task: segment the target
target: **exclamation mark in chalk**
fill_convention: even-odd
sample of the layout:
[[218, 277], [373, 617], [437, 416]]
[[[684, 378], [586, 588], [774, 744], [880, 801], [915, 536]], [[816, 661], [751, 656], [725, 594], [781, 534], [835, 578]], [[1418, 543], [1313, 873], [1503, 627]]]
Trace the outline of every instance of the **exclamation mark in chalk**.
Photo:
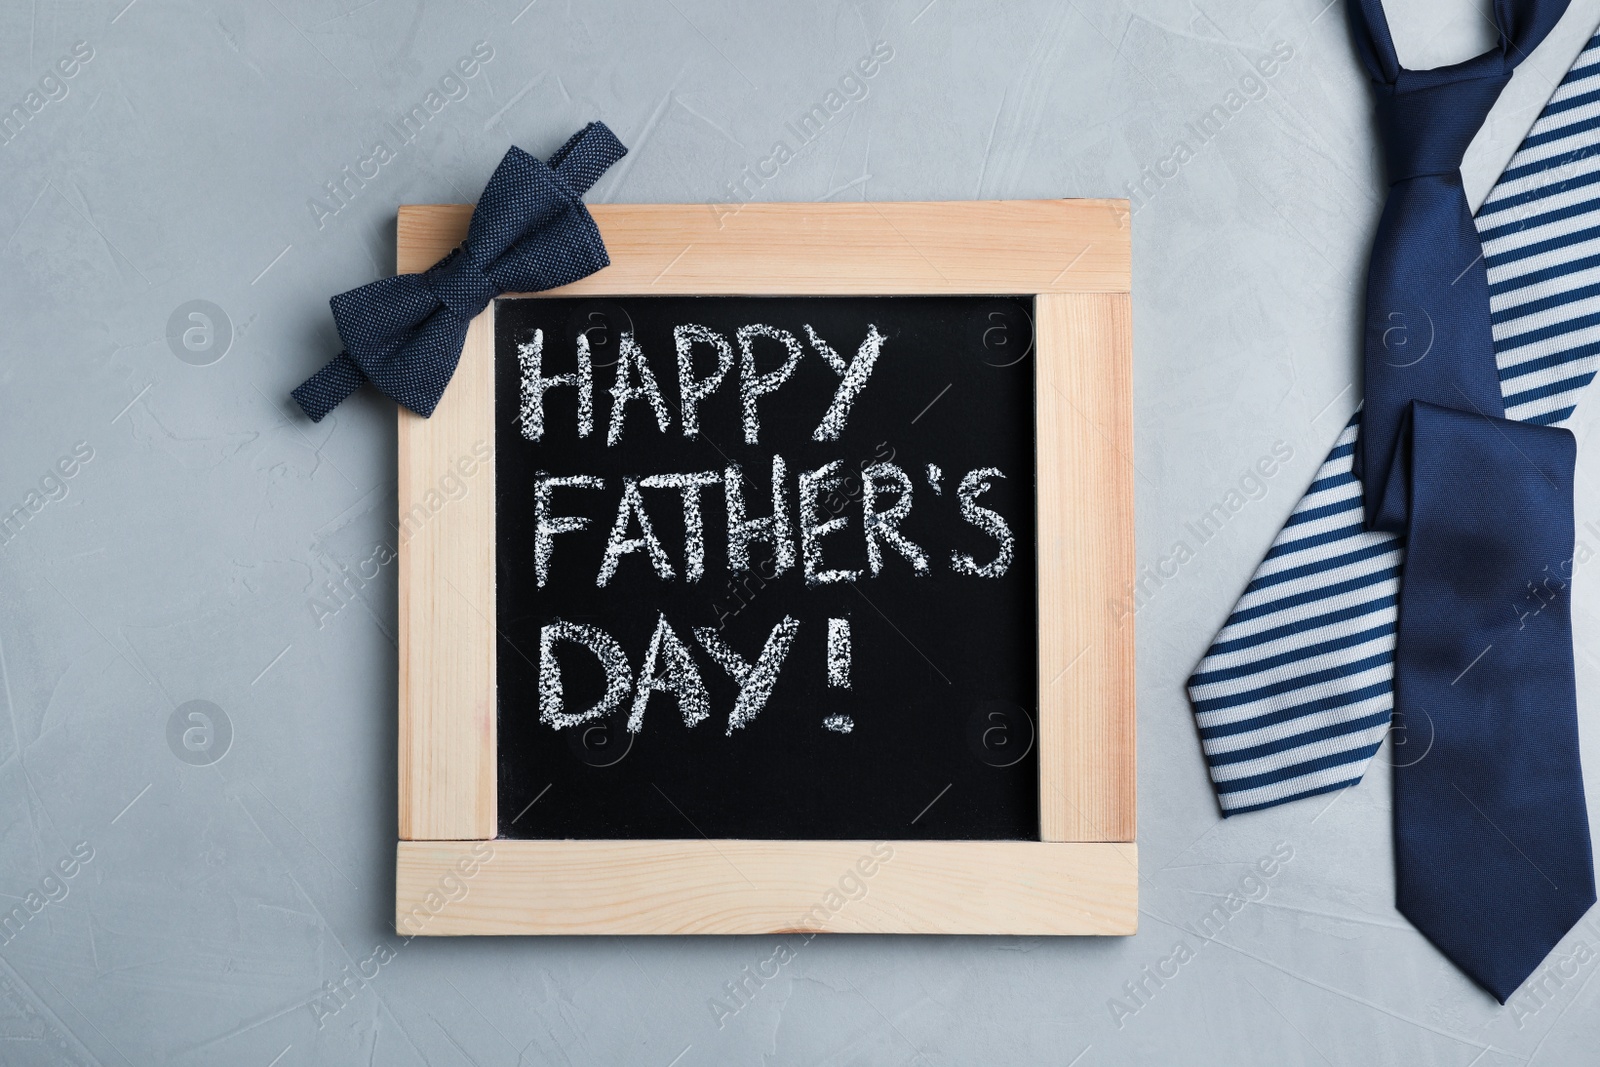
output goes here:
[[[850, 689], [851, 650], [852, 652], [850, 625], [848, 618], [829, 618], [828, 623], [827, 650], [827, 679], [829, 687]], [[854, 727], [853, 719], [847, 715], [835, 714], [826, 717], [823, 722], [824, 728], [838, 733], [850, 733]]]

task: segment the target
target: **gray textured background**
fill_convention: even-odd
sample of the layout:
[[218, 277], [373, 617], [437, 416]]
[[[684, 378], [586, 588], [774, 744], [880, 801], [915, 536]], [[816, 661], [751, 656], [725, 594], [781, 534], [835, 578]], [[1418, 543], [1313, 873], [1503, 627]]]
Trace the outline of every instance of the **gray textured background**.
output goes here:
[[[1385, 758], [1358, 788], [1222, 823], [1208, 787], [1181, 684], [1354, 404], [1360, 277], [1383, 191], [1366, 96], [1339, 10], [1320, 0], [770, 3], [694, 0], [423, 5], [419, 0], [7, 2], [0, 9], [0, 105], [18, 102], [81, 40], [94, 54], [0, 154], [0, 511], [61, 487], [0, 554], [0, 906], [65, 891], [0, 945], [0, 1064], [275, 1064], [1147, 1063], [1489, 1065], [1591, 1062], [1600, 1032], [1600, 918], [1571, 934], [1537, 998], [1502, 1009], [1455, 971], [1393, 909]], [[595, 201], [713, 201], [880, 39], [895, 54], [815, 144], [757, 191], [771, 201], [1118, 196], [1279, 40], [1295, 52], [1254, 100], [1134, 216], [1139, 558], [1153, 563], [1278, 440], [1295, 458], [1138, 612], [1142, 921], [1138, 936], [1116, 940], [822, 938], [810, 943], [720, 1028], [708, 1001], [774, 950], [771, 938], [400, 941], [390, 926], [395, 808], [394, 568], [319, 628], [310, 603], [319, 586], [393, 536], [393, 406], [365, 394], [313, 426], [287, 403], [286, 391], [337, 350], [326, 297], [392, 271], [396, 205], [471, 199], [510, 142], [544, 154], [585, 121], [603, 117], [634, 151], [596, 186]], [[1480, 197], [1600, 15], [1600, 0], [1583, 0], [1517, 79], [1469, 156], [1469, 183]], [[494, 57], [409, 145], [331, 216], [308, 206], [414, 103], [480, 41]], [[1468, 0], [1390, 2], [1403, 61], [1421, 67], [1465, 57], [1488, 44], [1488, 23]], [[1600, 587], [1584, 572], [1575, 585], [1579, 689], [1592, 805], [1600, 796]], [[213, 301], [232, 326], [226, 356], [203, 367], [176, 358], [167, 319], [189, 300]], [[1600, 407], [1578, 414], [1580, 540], [1600, 544]], [[1211, 942], [1191, 928], [1280, 842], [1294, 854]], [[232, 725], [231, 747], [198, 752], [168, 739], [175, 708], [210, 700]], [[1182, 941], [1193, 957], [1139, 1002], [1123, 990]], [[324, 991], [377, 954], [388, 961], [335, 1002]], [[79, 443], [93, 458], [62, 484], [46, 477]], [[93, 855], [65, 882], [46, 878], [82, 842]]]

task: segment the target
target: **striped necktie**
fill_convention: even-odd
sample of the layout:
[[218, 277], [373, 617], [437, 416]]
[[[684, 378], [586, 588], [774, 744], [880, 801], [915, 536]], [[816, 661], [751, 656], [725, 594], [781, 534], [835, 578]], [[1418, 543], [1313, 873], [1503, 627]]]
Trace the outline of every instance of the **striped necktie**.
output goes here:
[[[1388, 727], [1386, 711], [1410, 734], [1428, 726], [1427, 747], [1396, 762], [1392, 781], [1396, 906], [1437, 948], [1503, 1004], [1597, 899], [1579, 752], [1569, 590], [1573, 566], [1574, 435], [1556, 425], [1575, 410], [1575, 393], [1595, 377], [1595, 267], [1600, 201], [1595, 189], [1600, 40], [1590, 41], [1475, 219], [1470, 219], [1458, 169], [1465, 149], [1518, 63], [1556, 23], [1568, 0], [1503, 0], [1493, 8], [1501, 42], [1488, 53], [1449, 67], [1413, 72], [1400, 65], [1380, 0], [1352, 0], [1348, 8], [1358, 52], [1374, 81], [1390, 185], [1368, 268], [1363, 406], [1256, 574], [1236, 611], [1189, 684], [1224, 811], [1248, 810], [1339, 787], [1358, 778]], [[1391, 323], [1413, 308], [1425, 316], [1430, 338], [1420, 352], [1390, 343]]]
[[[1399, 535], [1363, 528], [1362, 484], [1351, 471], [1361, 419], [1359, 410], [1347, 424], [1190, 680], [1188, 690], [1214, 787], [1225, 815], [1240, 814], [1356, 784], [1391, 726], [1398, 596], [1405, 547]], [[1600, 38], [1589, 40], [1475, 217], [1487, 268], [1495, 355], [1506, 419], [1557, 426], [1572, 416], [1579, 393], [1600, 370]], [[1426, 748], [1426, 724], [1394, 723], [1399, 741]]]

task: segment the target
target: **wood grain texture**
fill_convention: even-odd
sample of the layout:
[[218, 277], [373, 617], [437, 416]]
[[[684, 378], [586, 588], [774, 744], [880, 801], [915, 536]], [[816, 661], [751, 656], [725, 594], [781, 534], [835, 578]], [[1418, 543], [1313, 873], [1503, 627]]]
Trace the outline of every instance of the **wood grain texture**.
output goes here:
[[[751, 205], [724, 211], [701, 205], [597, 205], [594, 209], [614, 265], [556, 293], [609, 295], [994, 293], [1036, 295], [1041, 722], [1039, 732], [1042, 842], [895, 842], [893, 858], [862, 880], [867, 893], [834, 909], [824, 904], [872, 843], [830, 841], [495, 841], [494, 483], [492, 465], [469, 480], [466, 495], [433, 506], [444, 476], [479, 446], [493, 447], [493, 308], [473, 322], [458, 372], [431, 420], [400, 414], [400, 828], [396, 908], [407, 933], [759, 933], [817, 928], [837, 932], [1127, 934], [1137, 927], [1137, 858], [1135, 832], [1133, 628], [1115, 609], [1133, 576], [1129, 241], [1125, 200], [939, 204]], [[470, 206], [402, 207], [398, 258], [401, 271], [425, 270], [465, 236]], [[458, 867], [479, 848], [491, 854], [466, 877]], [[420, 504], [414, 532], [403, 524]]]
[[403, 935], [541, 934], [743, 934], [799, 932], [1052, 935], [1073, 934], [1126, 935], [1137, 929], [1137, 850], [1132, 844], [1014, 842], [665, 840], [548, 841], [497, 840], [472, 843], [401, 842], [398, 849], [396, 929]]
[[[768, 295], [1124, 292], [1130, 289], [1129, 213], [1127, 200], [1083, 200], [711, 205], [594, 205], [590, 207], [608, 249], [612, 266], [551, 295], [763, 294]], [[471, 205], [402, 206], [399, 215], [399, 270], [424, 271], [465, 238]]]
[[493, 452], [493, 306], [471, 322], [458, 368], [431, 418], [424, 419], [402, 408], [398, 415], [399, 833], [402, 839], [483, 839], [496, 834], [495, 571], [494, 483]]
[[1131, 297], [1127, 294], [1040, 294], [1036, 299], [1037, 378], [1036, 399], [1039, 550], [1040, 769], [1041, 835], [1045, 841], [1133, 841], [1136, 829], [1134, 625], [1131, 604], [1121, 611], [1135, 574], [1131, 397]]

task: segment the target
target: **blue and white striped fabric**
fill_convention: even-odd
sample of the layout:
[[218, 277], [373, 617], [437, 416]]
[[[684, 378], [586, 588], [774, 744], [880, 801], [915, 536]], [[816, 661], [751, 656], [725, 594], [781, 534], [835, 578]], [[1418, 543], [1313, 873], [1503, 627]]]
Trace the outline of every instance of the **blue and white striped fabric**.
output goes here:
[[[1402, 537], [1364, 530], [1360, 484], [1351, 471], [1360, 412], [1346, 427], [1187, 685], [1206, 757], [1224, 815], [1252, 811], [1357, 783], [1391, 724], [1398, 597], [1404, 553]], [[1557, 425], [1572, 415], [1579, 394], [1600, 368], [1600, 36], [1590, 39], [1475, 217], [1487, 265], [1494, 343], [1507, 419]]]

